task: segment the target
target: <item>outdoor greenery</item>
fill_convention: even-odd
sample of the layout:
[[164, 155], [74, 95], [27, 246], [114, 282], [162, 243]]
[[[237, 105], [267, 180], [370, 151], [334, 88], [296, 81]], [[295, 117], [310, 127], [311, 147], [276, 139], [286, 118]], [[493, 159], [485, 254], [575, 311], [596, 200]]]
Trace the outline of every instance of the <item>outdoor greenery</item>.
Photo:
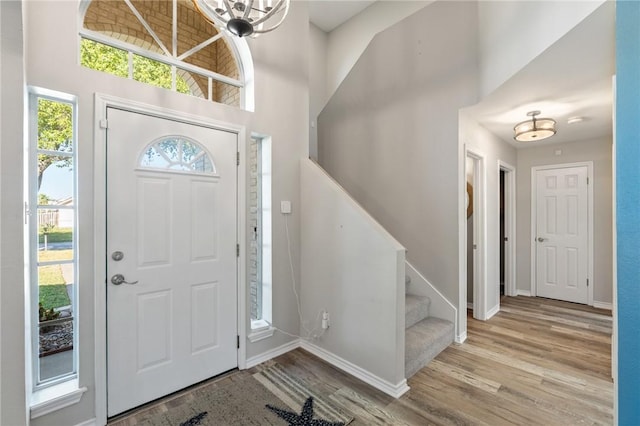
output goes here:
[[[39, 301], [43, 309], [48, 310], [59, 307], [70, 305], [71, 303], [67, 293], [65, 280], [62, 272], [61, 265], [50, 265], [46, 266], [42, 266], [38, 268], [39, 295]], [[48, 250], [39, 252], [39, 261], [44, 262], [72, 259], [73, 255], [73, 250]]]
[[46, 310], [63, 306], [71, 305], [71, 303], [66, 290], [66, 284], [61, 269], [60, 265], [51, 265], [47, 266], [38, 267], [39, 283], [39, 302], [42, 308]]
[[[73, 146], [73, 127], [72, 123], [73, 115], [73, 109], [71, 104], [42, 98], [38, 98], [38, 135], [37, 146], [39, 150], [56, 151], [68, 153], [72, 152]], [[45, 171], [50, 165], [56, 164], [60, 167], [71, 167], [71, 157], [62, 155], [62, 156], [43, 154], [38, 154], [38, 190], [42, 182], [42, 178]]]
[[49, 309], [58, 308], [63, 306], [67, 306], [71, 304], [66, 288], [66, 285], [50, 285], [46, 286], [39, 286], [39, 302], [44, 309]]
[[[86, 39], [82, 39], [81, 50], [81, 64], [86, 67], [118, 76], [127, 78], [129, 75], [129, 67], [128, 52], [100, 43]], [[172, 85], [172, 75], [170, 66], [160, 62], [134, 54], [132, 55], [133, 75], [134, 80], [138, 81], [162, 88], [171, 89]], [[181, 93], [190, 94], [191, 90], [185, 80], [177, 75], [176, 78], [176, 91]]]
[[[73, 236], [73, 228], [54, 228], [47, 233], [47, 239], [48, 243], [68, 242], [72, 242]], [[39, 243], [44, 243], [44, 229], [41, 228], [39, 231], [38, 238]]]

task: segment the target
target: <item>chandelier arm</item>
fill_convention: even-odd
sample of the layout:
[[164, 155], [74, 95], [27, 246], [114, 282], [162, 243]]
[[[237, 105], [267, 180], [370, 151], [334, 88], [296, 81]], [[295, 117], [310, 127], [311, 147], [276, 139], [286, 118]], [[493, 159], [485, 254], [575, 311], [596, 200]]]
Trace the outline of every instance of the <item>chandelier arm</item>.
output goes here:
[[275, 7], [265, 15], [259, 19], [251, 23], [256, 27], [267, 20], [282, 10], [284, 4], [286, 4], [283, 15], [279, 22], [271, 27], [270, 29], [264, 30], [257, 30], [253, 32], [260, 33], [265, 33], [270, 31], [280, 25], [284, 20], [288, 12], [289, 6], [289, 0], [282, 0], [277, 3]]
[[229, 19], [231, 19], [236, 16], [235, 15], [233, 12], [233, 9], [229, 0], [223, 0], [226, 10], [226, 11], [229, 15]]
[[242, 19], [247, 20], [248, 20], [250, 14], [252, 10], [252, 5], [253, 7], [254, 0], [248, 0], [246, 6]]

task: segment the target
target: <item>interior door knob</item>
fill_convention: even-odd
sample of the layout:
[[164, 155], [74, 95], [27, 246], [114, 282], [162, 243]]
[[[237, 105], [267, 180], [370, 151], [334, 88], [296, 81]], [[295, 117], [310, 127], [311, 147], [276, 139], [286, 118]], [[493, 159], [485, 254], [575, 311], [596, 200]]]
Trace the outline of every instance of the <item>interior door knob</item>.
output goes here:
[[538, 242], [543, 242], [547, 240], [547, 238], [539, 237], [537, 239]]

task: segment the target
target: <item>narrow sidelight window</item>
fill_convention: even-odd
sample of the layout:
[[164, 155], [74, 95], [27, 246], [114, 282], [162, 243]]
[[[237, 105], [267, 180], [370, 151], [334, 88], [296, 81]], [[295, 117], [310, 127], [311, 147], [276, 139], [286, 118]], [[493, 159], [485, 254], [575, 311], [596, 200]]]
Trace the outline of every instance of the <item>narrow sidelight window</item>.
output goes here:
[[74, 378], [77, 374], [77, 311], [77, 216], [76, 165], [76, 102], [74, 97], [61, 94], [43, 94], [33, 91], [29, 95], [29, 143], [28, 194], [26, 204], [29, 213], [28, 230], [29, 269], [31, 326], [32, 372], [34, 390]]
[[249, 214], [249, 233], [251, 240], [249, 254], [250, 280], [250, 313], [252, 330], [257, 330], [268, 327], [272, 321], [271, 301], [272, 297], [272, 231], [271, 227], [272, 217], [271, 182], [271, 139], [267, 137], [259, 137], [255, 136], [251, 139], [250, 148]]

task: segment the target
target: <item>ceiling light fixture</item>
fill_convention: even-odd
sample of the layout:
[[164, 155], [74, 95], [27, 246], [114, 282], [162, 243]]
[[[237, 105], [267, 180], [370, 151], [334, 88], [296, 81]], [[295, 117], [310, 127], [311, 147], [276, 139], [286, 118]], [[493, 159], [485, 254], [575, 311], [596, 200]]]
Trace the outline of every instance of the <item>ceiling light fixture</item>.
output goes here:
[[197, 10], [202, 14], [204, 18], [218, 28], [225, 29], [234, 35], [240, 37], [255, 36], [275, 30], [284, 20], [288, 12], [290, 0], [192, 0]]
[[556, 134], [556, 121], [549, 118], [536, 118], [536, 116], [540, 114], [540, 111], [531, 111], [526, 114], [531, 117], [531, 120], [524, 121], [517, 124], [514, 128], [514, 139], [518, 141], [524, 142], [542, 140], [552, 136]]

